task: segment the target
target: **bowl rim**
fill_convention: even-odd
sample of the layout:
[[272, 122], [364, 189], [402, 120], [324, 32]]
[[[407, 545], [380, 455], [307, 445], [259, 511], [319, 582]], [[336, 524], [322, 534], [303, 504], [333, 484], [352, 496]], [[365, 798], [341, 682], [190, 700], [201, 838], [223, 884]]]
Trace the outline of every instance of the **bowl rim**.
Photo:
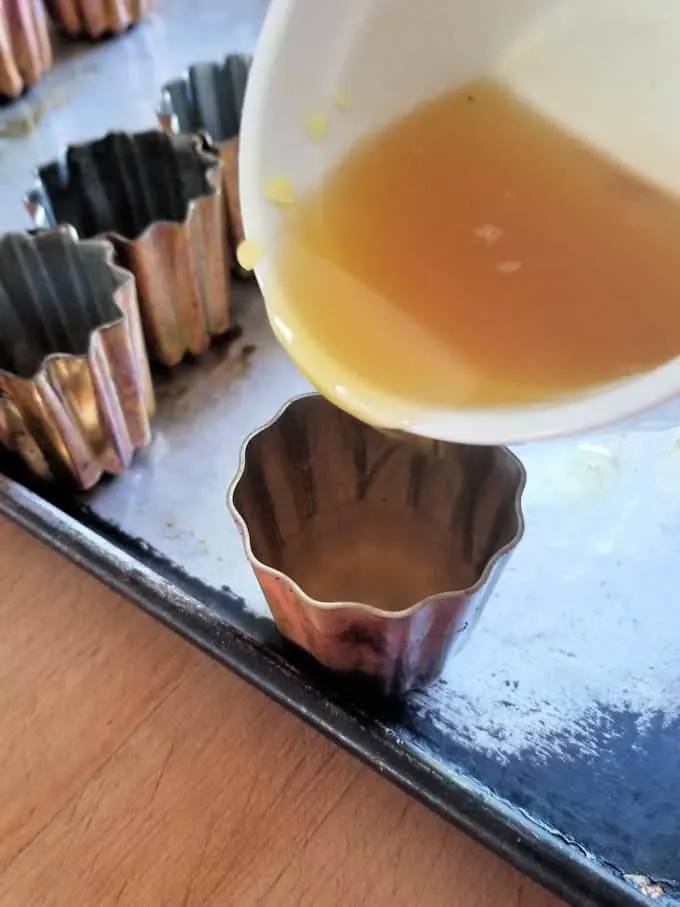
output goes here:
[[[285, 402], [269, 420], [252, 431], [241, 444], [237, 470], [228, 487], [227, 494], [227, 507], [239, 530], [247, 559], [252, 567], [262, 571], [273, 578], [288, 583], [299, 600], [307, 607], [327, 611], [349, 609], [372, 616], [392, 620], [407, 619], [429, 604], [453, 597], [461, 598], [475, 594], [486, 584], [497, 564], [516, 547], [524, 536], [526, 526], [522, 505], [522, 499], [527, 480], [526, 468], [514, 452], [504, 446], [496, 445], [510, 461], [514, 463], [518, 471], [518, 480], [514, 495], [514, 513], [517, 523], [515, 531], [511, 539], [495, 551], [474, 583], [465, 587], [438, 592], [416, 602], [407, 608], [390, 611], [362, 602], [334, 600], [326, 601], [312, 597], [288, 574], [271, 566], [260, 559], [253, 553], [249, 526], [233, 499], [246, 470], [248, 447], [253, 440], [273, 427], [293, 407], [308, 399], [314, 398], [325, 401], [330, 407], [334, 405], [317, 392], [307, 392], [291, 398]], [[453, 442], [442, 442], [448, 446], [474, 446], [470, 445], [459, 445]], [[365, 424], [367, 429], [377, 431], [373, 426]], [[355, 419], [351, 414], [344, 413], [350, 418]]]

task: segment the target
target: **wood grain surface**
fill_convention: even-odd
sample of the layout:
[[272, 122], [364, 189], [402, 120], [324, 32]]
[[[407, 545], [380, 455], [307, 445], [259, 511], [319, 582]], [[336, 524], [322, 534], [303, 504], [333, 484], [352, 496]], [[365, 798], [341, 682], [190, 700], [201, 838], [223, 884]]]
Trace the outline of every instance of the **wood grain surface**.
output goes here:
[[114, 904], [135, 907], [294, 905], [360, 907], [559, 907], [560, 902], [198, 651], [17, 528], [0, 519], [0, 748], [0, 906], [5, 907], [107, 907]]

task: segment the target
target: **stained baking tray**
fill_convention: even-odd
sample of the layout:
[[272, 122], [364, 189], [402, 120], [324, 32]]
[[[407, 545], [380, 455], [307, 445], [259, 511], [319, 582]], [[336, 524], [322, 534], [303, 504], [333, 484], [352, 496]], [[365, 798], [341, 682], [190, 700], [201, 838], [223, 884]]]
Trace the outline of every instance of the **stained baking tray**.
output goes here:
[[[271, 336], [256, 289], [242, 282], [235, 287], [235, 320], [242, 330], [198, 360], [155, 375], [159, 404], [154, 441], [124, 476], [105, 482], [88, 495], [72, 496], [38, 487], [16, 471], [0, 478], [0, 511], [128, 597], [462, 828], [576, 905], [680, 905], [680, 621], [676, 609], [680, 577], [680, 430], [641, 434], [611, 434], [584, 442], [564, 442], [518, 449], [530, 475], [525, 498], [527, 532], [467, 649], [450, 662], [440, 682], [396, 705], [366, 698], [359, 689], [343, 686], [284, 643], [276, 632], [226, 509], [225, 494], [244, 436], [272, 416], [286, 399], [309, 388]], [[152, 125], [157, 87], [194, 59], [220, 59], [228, 49], [250, 51], [265, 2], [194, 0], [189, 21], [182, 14], [183, 0], [166, 0], [160, 14], [120, 43], [83, 51], [59, 63], [42, 91], [1, 114], [0, 135], [16, 134], [11, 118], [30, 117], [31, 104], [43, 111], [22, 139], [0, 138], [0, 229], [25, 225], [16, 191], [30, 184], [30, 167], [55, 155], [61, 145], [120, 127], [134, 129]]]

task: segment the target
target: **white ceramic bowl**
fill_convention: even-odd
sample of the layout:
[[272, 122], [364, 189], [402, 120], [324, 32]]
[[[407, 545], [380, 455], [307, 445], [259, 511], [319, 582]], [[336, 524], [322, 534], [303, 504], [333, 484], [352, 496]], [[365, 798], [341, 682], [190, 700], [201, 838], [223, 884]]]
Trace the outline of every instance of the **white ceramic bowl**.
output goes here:
[[[264, 186], [271, 176], [286, 175], [299, 194], [312, 187], [354, 142], [434, 94], [480, 75], [497, 75], [528, 101], [600, 149], [680, 194], [680, 7], [675, 0], [481, 0], [341, 0], [272, 0], [251, 72], [242, 122], [240, 174], [241, 201], [246, 235], [261, 243], [264, 251], [273, 249], [283, 214], [265, 198]], [[266, 253], [256, 271], [274, 330], [295, 361], [327, 398], [369, 423], [449, 441], [500, 444], [582, 432], [613, 422], [633, 419], [642, 427], [680, 423], [675, 397], [680, 393], [680, 358], [653, 371], [557, 402], [493, 409], [422, 408], [378, 390], [364, 393], [359, 404], [347, 400], [353, 377], [336, 361], [322, 371], [333, 375], [332, 382], [322, 383], [309, 364], [310, 341], [299, 324], [292, 333], [285, 309], [294, 304], [280, 294], [271, 260]], [[301, 125], [308, 111], [324, 111], [332, 114], [332, 128], [322, 142], [311, 142]], [[351, 100], [351, 110], [333, 112], [332, 98], [340, 89]], [[314, 347], [316, 364], [324, 354]]]

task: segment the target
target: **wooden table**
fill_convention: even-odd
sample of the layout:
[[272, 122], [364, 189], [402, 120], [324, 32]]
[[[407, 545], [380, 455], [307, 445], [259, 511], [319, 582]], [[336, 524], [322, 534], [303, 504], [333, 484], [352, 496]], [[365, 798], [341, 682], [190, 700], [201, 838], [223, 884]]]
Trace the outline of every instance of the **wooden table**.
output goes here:
[[2, 754], [0, 778], [0, 906], [7, 907], [130, 905], [134, 907], [289, 905], [373, 907], [560, 907], [558, 901], [256, 691], [22, 531], [0, 519], [0, 608], [3, 630], [0, 642], [0, 719]]

